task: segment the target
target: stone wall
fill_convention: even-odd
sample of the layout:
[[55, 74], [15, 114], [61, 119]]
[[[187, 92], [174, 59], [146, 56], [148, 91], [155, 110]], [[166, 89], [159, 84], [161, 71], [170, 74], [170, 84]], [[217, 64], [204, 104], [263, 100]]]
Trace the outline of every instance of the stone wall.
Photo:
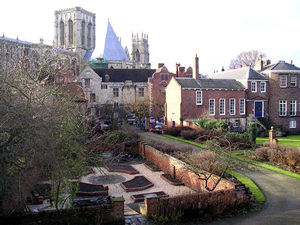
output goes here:
[[[158, 166], [166, 173], [170, 174], [177, 179], [181, 180], [186, 186], [194, 190], [204, 192], [202, 191], [206, 191], [205, 186], [205, 181], [198, 179], [197, 175], [192, 172], [187, 170], [184, 162], [181, 161], [167, 154], [165, 154], [148, 145], [144, 143], [139, 143], [139, 150], [141, 155], [153, 163]], [[225, 179], [222, 179], [215, 190], [221, 190], [234, 189], [235, 184]], [[213, 183], [211, 181], [207, 183], [209, 187], [212, 187]]]
[[124, 224], [124, 199], [121, 197], [117, 198], [112, 198], [112, 204], [107, 206], [94, 206], [78, 208], [73, 208], [65, 209], [57, 211], [44, 211], [37, 213], [32, 213], [15, 216], [5, 217], [0, 217], [0, 224], [4, 224], [8, 225], [12, 224], [25, 225], [29, 224], [34, 225], [39, 224], [43, 225], [62, 224], [60, 225], [69, 224], [104, 224]]

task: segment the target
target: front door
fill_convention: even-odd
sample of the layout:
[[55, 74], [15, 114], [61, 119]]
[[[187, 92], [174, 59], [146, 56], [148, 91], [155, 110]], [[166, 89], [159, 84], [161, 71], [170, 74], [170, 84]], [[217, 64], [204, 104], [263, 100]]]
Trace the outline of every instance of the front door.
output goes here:
[[263, 102], [255, 102], [255, 115], [253, 115], [257, 118], [259, 118], [263, 117]]

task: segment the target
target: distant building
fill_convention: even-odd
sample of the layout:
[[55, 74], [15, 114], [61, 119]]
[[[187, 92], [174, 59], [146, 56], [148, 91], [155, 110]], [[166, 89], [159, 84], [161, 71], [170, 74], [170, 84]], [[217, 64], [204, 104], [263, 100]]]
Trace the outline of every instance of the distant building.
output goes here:
[[66, 49], [75, 52], [87, 61], [90, 59], [95, 48], [96, 44], [96, 15], [83, 9], [80, 7], [74, 7], [76, 8], [62, 9], [64, 10], [55, 11], [54, 34], [54, 47], [57, 48]]
[[150, 78], [155, 71], [150, 69], [94, 69], [88, 66], [81, 72], [78, 81], [81, 82], [85, 93], [89, 101], [88, 107], [89, 107], [92, 114], [99, 117], [99, 107], [106, 105], [110, 105], [116, 107], [121, 107], [127, 104], [131, 104], [144, 101], [148, 101], [149, 99], [148, 93], [149, 93], [147, 84], [148, 78]]
[[246, 94], [244, 86], [239, 82], [233, 79], [201, 79], [173, 77], [166, 88], [166, 111], [165, 113], [168, 126], [174, 126], [191, 125], [197, 118], [204, 117], [215, 119], [220, 119], [228, 123], [232, 131], [245, 131], [247, 122], [246, 119]]
[[127, 47], [123, 48], [121, 44], [121, 40], [117, 36], [114, 31], [109, 21], [108, 22], [104, 51], [103, 54], [103, 58], [108, 61], [108, 68], [123, 69], [150, 69], [151, 67], [149, 55], [148, 34], [142, 34], [140, 38], [138, 35], [132, 35], [132, 52], [130, 57]]

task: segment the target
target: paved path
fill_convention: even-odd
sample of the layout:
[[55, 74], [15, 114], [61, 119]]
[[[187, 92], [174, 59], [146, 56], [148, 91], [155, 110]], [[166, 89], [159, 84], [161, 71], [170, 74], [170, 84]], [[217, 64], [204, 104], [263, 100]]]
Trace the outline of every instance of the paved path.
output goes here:
[[[265, 195], [267, 200], [261, 211], [257, 213], [253, 213], [243, 216], [239, 216], [231, 218], [226, 218], [206, 224], [214, 225], [230, 225], [234, 224], [251, 225], [300, 225], [300, 180], [262, 168], [258, 168], [253, 171], [243, 171], [241, 172], [253, 180], [258, 185]], [[160, 141], [178, 146], [190, 146], [190, 145], [167, 138], [160, 135], [149, 133], [139, 133], [144, 138]], [[192, 222], [188, 224], [198, 224]]]

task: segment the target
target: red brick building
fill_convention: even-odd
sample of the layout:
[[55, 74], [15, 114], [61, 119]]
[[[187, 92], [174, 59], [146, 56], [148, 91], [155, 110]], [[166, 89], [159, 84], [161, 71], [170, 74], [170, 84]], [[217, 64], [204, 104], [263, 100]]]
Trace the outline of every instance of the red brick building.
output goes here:
[[159, 63], [158, 68], [151, 78], [148, 78], [148, 87], [149, 95], [148, 93], [150, 105], [150, 114], [151, 116], [156, 118], [163, 117], [164, 115], [165, 95], [165, 88], [168, 84], [171, 79], [174, 75], [174, 74], [169, 72], [167, 68], [163, 64]]
[[269, 118], [272, 126], [280, 128], [289, 134], [300, 134], [300, 69], [292, 64], [287, 63], [284, 61], [280, 61], [277, 63], [268, 65], [260, 68], [262, 73], [266, 75], [269, 79]]
[[193, 78], [177, 78], [173, 77], [166, 89], [166, 110], [165, 114], [167, 119], [168, 126], [177, 126], [182, 125], [184, 121], [191, 122], [200, 117], [207, 117], [215, 119], [220, 119], [228, 123], [231, 129], [235, 131], [244, 131], [246, 126], [246, 94], [244, 86], [239, 82], [233, 79], [199, 79], [197, 80]]
[[247, 123], [257, 121], [256, 119], [268, 117], [269, 107], [268, 103], [269, 93], [269, 84], [268, 77], [260, 73], [249, 67], [245, 67], [241, 68], [220, 72], [222, 73], [215, 73], [209, 76], [210, 78], [217, 79], [234, 79], [242, 83], [246, 91], [246, 105]]

